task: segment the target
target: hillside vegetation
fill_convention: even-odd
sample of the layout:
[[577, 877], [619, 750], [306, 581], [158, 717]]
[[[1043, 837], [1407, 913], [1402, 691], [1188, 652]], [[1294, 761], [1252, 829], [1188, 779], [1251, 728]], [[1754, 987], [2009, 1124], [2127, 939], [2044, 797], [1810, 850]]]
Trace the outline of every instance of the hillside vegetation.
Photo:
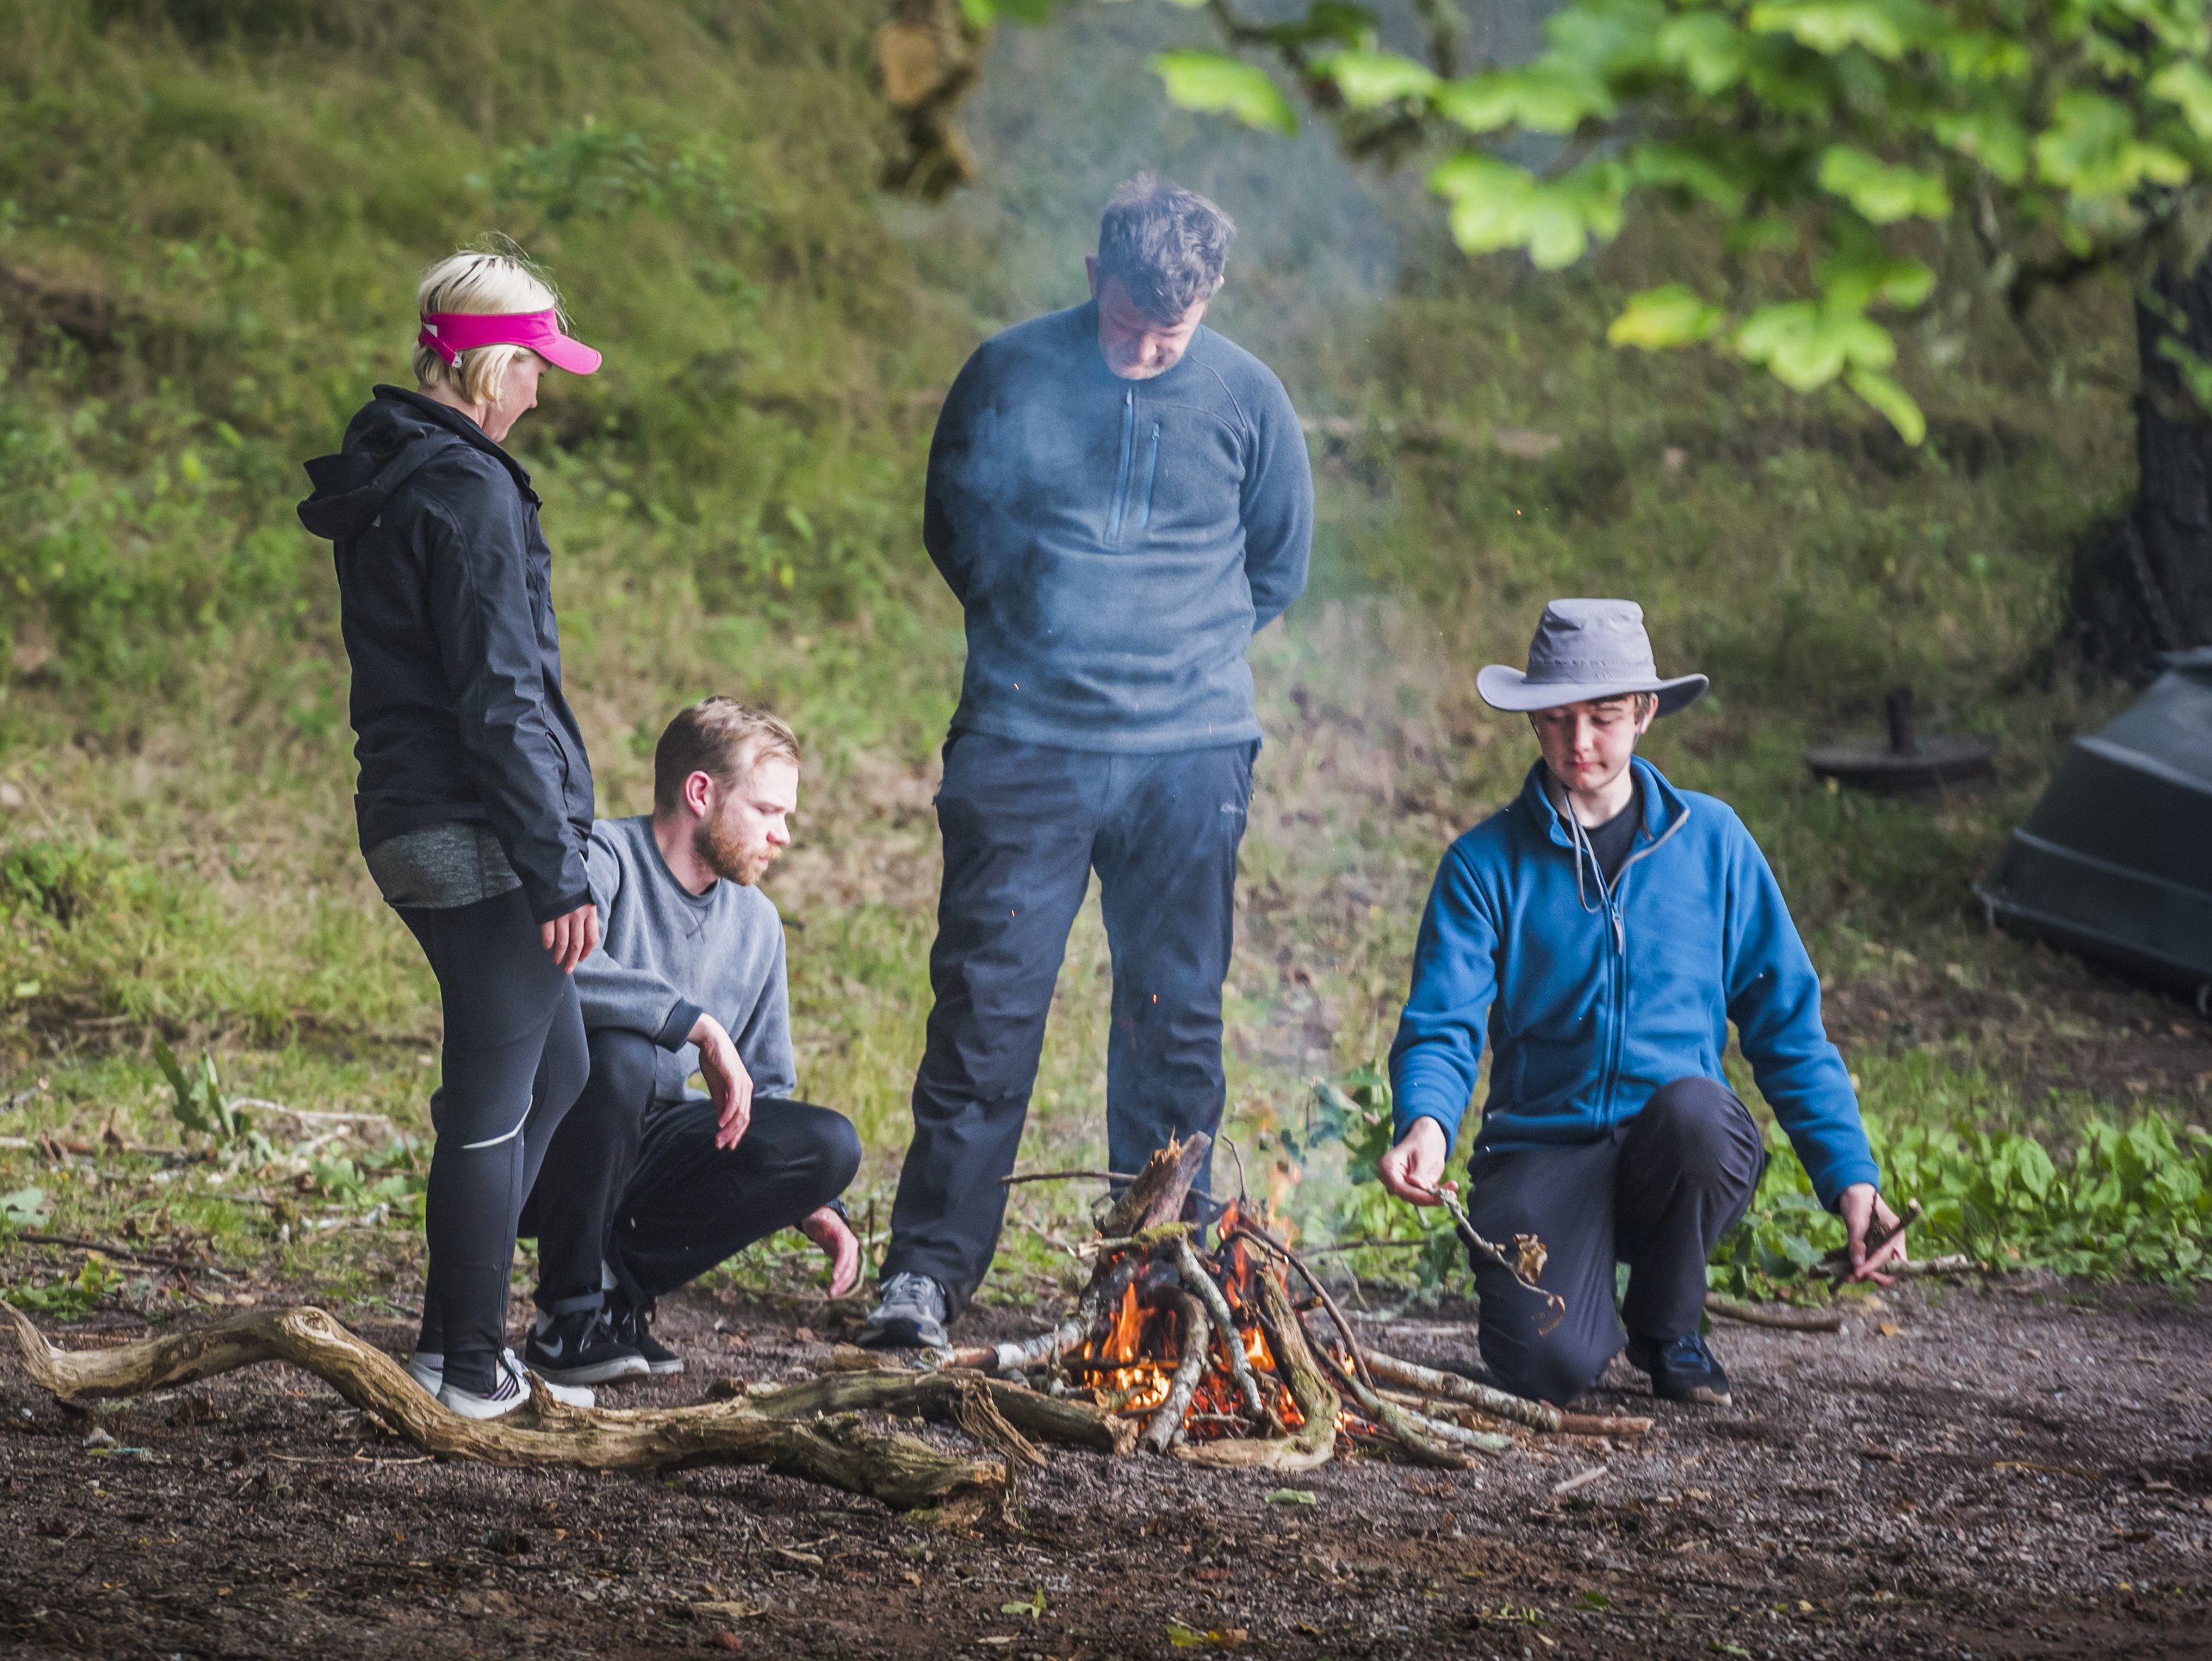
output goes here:
[[[1736, 803], [1765, 844], [1832, 981], [1837, 1029], [1880, 1111], [2065, 1135], [2093, 1116], [2200, 1112], [2212, 1052], [2187, 1013], [1987, 934], [1967, 891], [2071, 733], [2123, 696], [2072, 672], [2057, 604], [2080, 531], [2130, 484], [2124, 296], [2084, 289], [2042, 320], [2045, 352], [1968, 307], [1929, 322], [1900, 367], [1934, 425], [1916, 453], [1849, 403], [1798, 400], [1719, 363], [1644, 360], [1596, 344], [1618, 295], [1698, 249], [1629, 242], [1565, 278], [1449, 253], [1416, 178], [1353, 173], [1317, 134], [1287, 145], [1165, 109], [1140, 60], [1152, 35], [1106, 12], [1001, 39], [970, 117], [987, 182], [943, 210], [884, 199], [873, 185], [890, 132], [868, 80], [874, 0], [17, 0], [0, 8], [0, 879], [11, 952], [0, 988], [11, 1134], [111, 1122], [136, 1140], [172, 1130], [151, 1043], [214, 1052], [257, 1094], [422, 1122], [437, 1018], [428, 973], [360, 872], [329, 551], [295, 525], [301, 459], [328, 450], [373, 381], [404, 377], [416, 271], [462, 240], [503, 231], [549, 265], [605, 372], [556, 382], [517, 440], [545, 496], [569, 679], [611, 813], [646, 806], [651, 741], [673, 707], [710, 689], [737, 691], [792, 717], [809, 748], [802, 844], [772, 888], [790, 919], [805, 1093], [856, 1113], [870, 1152], [863, 1191], [887, 1192], [921, 1033], [935, 867], [929, 769], [958, 683], [959, 618], [919, 551], [920, 472], [939, 395], [983, 332], [1081, 295], [1079, 259], [1105, 190], [1148, 164], [1215, 194], [1246, 227], [1215, 321], [1276, 364], [1313, 423], [1323, 521], [1313, 593], [1255, 653], [1269, 739], [1245, 866], [1248, 904], [1232, 993], [1232, 1130], [1267, 1182], [1352, 1217], [1327, 1156], [1254, 1158], [1299, 1141], [1312, 1074], [1354, 1068], [1387, 1043], [1427, 875], [1444, 841], [1513, 790], [1531, 755], [1525, 733], [1476, 703], [1474, 667], [1518, 653], [1546, 596], [1622, 593], [1645, 603], [1665, 662], [1709, 670], [1718, 693], [1654, 739], [1662, 766]], [[1997, 787], [1938, 803], [1866, 803], [1816, 788], [1796, 759], [1808, 738], [1872, 722], [1885, 690], [1909, 681], [1935, 725], [2001, 737]], [[1092, 912], [1072, 946], [1031, 1135], [1073, 1154], [1099, 1141], [1105, 952]], [[106, 1201], [71, 1189], [51, 1202], [88, 1228]], [[363, 1187], [308, 1173], [334, 1205]], [[215, 1206], [204, 1227], [262, 1226]]]

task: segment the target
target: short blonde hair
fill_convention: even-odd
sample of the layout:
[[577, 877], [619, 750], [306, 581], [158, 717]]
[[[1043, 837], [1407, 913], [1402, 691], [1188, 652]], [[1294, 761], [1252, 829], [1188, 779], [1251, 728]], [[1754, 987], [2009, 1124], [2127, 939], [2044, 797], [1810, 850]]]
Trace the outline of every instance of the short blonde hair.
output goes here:
[[[438, 261], [425, 272], [416, 291], [418, 313], [501, 314], [560, 309], [559, 297], [548, 279], [518, 252], [464, 252]], [[527, 348], [512, 344], [486, 345], [462, 351], [450, 365], [434, 348], [419, 343], [413, 351], [413, 368], [419, 383], [427, 386], [450, 386], [471, 405], [487, 405], [497, 401], [509, 364]]]
[[682, 803], [684, 782], [695, 772], [706, 772], [726, 790], [767, 758], [781, 757], [796, 765], [801, 761], [798, 742], [790, 727], [774, 715], [754, 709], [731, 697], [715, 694], [679, 712], [663, 733], [655, 749], [655, 812], [672, 815]]

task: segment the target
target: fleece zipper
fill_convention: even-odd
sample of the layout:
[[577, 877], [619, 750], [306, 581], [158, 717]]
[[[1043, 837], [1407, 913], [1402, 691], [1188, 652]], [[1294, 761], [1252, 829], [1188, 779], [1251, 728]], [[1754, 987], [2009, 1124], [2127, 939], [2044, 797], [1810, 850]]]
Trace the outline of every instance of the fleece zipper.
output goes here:
[[1137, 529], [1141, 532], [1148, 528], [1153, 488], [1159, 446], [1160, 429], [1156, 422], [1151, 428], [1142, 483], [1139, 496]]
[[[1596, 865], [1594, 849], [1589, 855], [1597, 880], [1602, 911], [1607, 923], [1608, 977], [1612, 1005], [1599, 1103], [1601, 1122], [1609, 1126], [1617, 1121], [1613, 1110], [1625, 1038], [1627, 989], [1625, 921], [1622, 892], [1630, 868], [1671, 839], [1689, 817], [1690, 809], [1685, 803], [1674, 821], [1646, 847], [1631, 852], [1611, 885]], [[1573, 853], [1578, 866], [1589, 844], [1576, 824]], [[1571, 808], [1554, 806], [1563, 816], [1571, 814]]]
[[1123, 418], [1114, 502], [1109, 519], [1107, 539], [1110, 544], [1121, 541], [1127, 511], [1134, 459], [1134, 388], [1125, 389]]

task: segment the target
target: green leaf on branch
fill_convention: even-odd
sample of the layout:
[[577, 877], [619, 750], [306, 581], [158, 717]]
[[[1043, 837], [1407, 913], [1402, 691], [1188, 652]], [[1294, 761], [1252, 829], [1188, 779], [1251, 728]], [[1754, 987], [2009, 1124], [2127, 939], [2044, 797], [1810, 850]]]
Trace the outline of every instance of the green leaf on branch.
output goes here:
[[1823, 262], [1815, 273], [1829, 307], [1857, 312], [1876, 304], [1911, 311], [1923, 303], [1934, 287], [1935, 272], [1918, 260], [1891, 259], [1875, 252], [1869, 257], [1836, 257]]
[[1662, 350], [1694, 344], [1710, 338], [1723, 325], [1724, 314], [1685, 284], [1671, 284], [1635, 294], [1608, 327], [1607, 338], [1611, 344], [1650, 350]]
[[1844, 378], [1851, 390], [1889, 420], [1907, 445], [1918, 446], [1926, 435], [1926, 417], [1914, 399], [1892, 379], [1876, 370], [1853, 368]]
[[2146, 182], [2177, 187], [2191, 179], [2191, 169], [2184, 159], [2164, 147], [2143, 142], [2137, 137], [2134, 117], [2124, 105], [2100, 93], [2077, 91], [2063, 94], [2053, 105], [2054, 125], [2037, 138], [2033, 149], [2041, 177], [2079, 197], [2125, 196]]
[[1150, 60], [1150, 67], [1161, 76], [1169, 99], [1179, 106], [1203, 113], [1227, 114], [1251, 126], [1291, 135], [1297, 131], [1297, 118], [1285, 94], [1263, 70], [1226, 54], [1190, 51], [1161, 53]]
[[1435, 94], [1436, 106], [1444, 116], [1472, 132], [1486, 133], [1516, 127], [1530, 131], [1560, 134], [1573, 132], [1587, 119], [1612, 114], [1614, 106], [1601, 80], [1573, 66], [1540, 59], [1530, 64], [1467, 77], [1443, 86]]
[[1608, 240], [1619, 232], [1626, 172], [1618, 161], [1589, 162], [1556, 181], [1543, 181], [1526, 170], [1486, 155], [1469, 152], [1449, 158], [1431, 173], [1431, 187], [1450, 202], [1450, 225], [1455, 241], [1470, 254], [1521, 247], [1540, 270], [1560, 269], [1581, 258], [1592, 238]]
[[2200, 137], [2212, 141], [2212, 76], [2201, 63], [2179, 59], [2157, 73], [2148, 83], [2148, 93], [2178, 107], [2190, 128]]
[[1935, 14], [1915, 0], [1775, 0], [1753, 7], [1747, 21], [1754, 33], [1786, 33], [1814, 51], [1832, 58], [1855, 46], [1885, 61], [1895, 61], [1936, 34]]
[[1995, 110], [1948, 113], [1937, 117], [1931, 128], [1940, 143], [1980, 164], [2003, 184], [2016, 184], [2027, 174], [2030, 142], [2027, 130], [2009, 115]]
[[1317, 70], [1334, 82], [1345, 98], [1346, 105], [1355, 111], [1372, 109], [1407, 99], [1426, 98], [1440, 86], [1439, 78], [1432, 70], [1410, 58], [1392, 52], [1354, 50], [1335, 52], [1316, 64]]
[[1940, 177], [1917, 168], [1889, 165], [1853, 146], [1836, 145], [1823, 152], [1817, 178], [1821, 188], [1848, 201], [1867, 221], [1887, 225], [1910, 217], [1940, 219], [1949, 216], [1953, 203]]
[[1732, 217], [1743, 210], [1747, 194], [1741, 173], [1713, 149], [1681, 143], [1662, 143], [1640, 146], [1630, 155], [1629, 165], [1638, 183], [1680, 192], [1707, 203]]
[[1716, 10], [1692, 10], [1674, 16], [1661, 27], [1654, 40], [1658, 62], [1682, 74], [1698, 92], [1712, 97], [1735, 85], [1744, 75], [1748, 56], [1747, 41], [1725, 14]]
[[1894, 361], [1895, 345], [1888, 332], [1858, 311], [1806, 301], [1772, 304], [1751, 313], [1738, 328], [1733, 339], [1736, 351], [1748, 361], [1762, 365], [1795, 391], [1808, 392], [1833, 380], [1849, 368], [1885, 369]]

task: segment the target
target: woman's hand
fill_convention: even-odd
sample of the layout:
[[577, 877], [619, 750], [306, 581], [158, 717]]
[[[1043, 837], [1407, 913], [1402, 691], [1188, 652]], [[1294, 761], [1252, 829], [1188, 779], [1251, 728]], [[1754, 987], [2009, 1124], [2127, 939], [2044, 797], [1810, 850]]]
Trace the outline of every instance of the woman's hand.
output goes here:
[[563, 974], [571, 972], [598, 947], [600, 939], [600, 926], [597, 904], [588, 902], [568, 913], [541, 925], [541, 941]]
[[1441, 1124], [1433, 1118], [1425, 1116], [1416, 1120], [1402, 1138], [1378, 1161], [1377, 1172], [1382, 1183], [1390, 1193], [1415, 1205], [1431, 1206], [1437, 1203], [1437, 1196], [1449, 1152]]
[[833, 1299], [844, 1296], [858, 1284], [861, 1271], [861, 1244], [843, 1216], [832, 1208], [826, 1206], [809, 1214], [798, 1225], [801, 1232], [831, 1258], [831, 1281], [829, 1295]]
[[[1847, 1281], [1870, 1281], [1883, 1287], [1891, 1284], [1895, 1276], [1880, 1272], [1884, 1264], [1895, 1265], [1907, 1262], [1905, 1235], [1895, 1232], [1898, 1219], [1871, 1183], [1860, 1183], [1847, 1187], [1839, 1197], [1838, 1208], [1847, 1228], [1847, 1252], [1851, 1269]], [[1891, 1233], [1889, 1243], [1870, 1255], [1868, 1250], [1869, 1234]]]

